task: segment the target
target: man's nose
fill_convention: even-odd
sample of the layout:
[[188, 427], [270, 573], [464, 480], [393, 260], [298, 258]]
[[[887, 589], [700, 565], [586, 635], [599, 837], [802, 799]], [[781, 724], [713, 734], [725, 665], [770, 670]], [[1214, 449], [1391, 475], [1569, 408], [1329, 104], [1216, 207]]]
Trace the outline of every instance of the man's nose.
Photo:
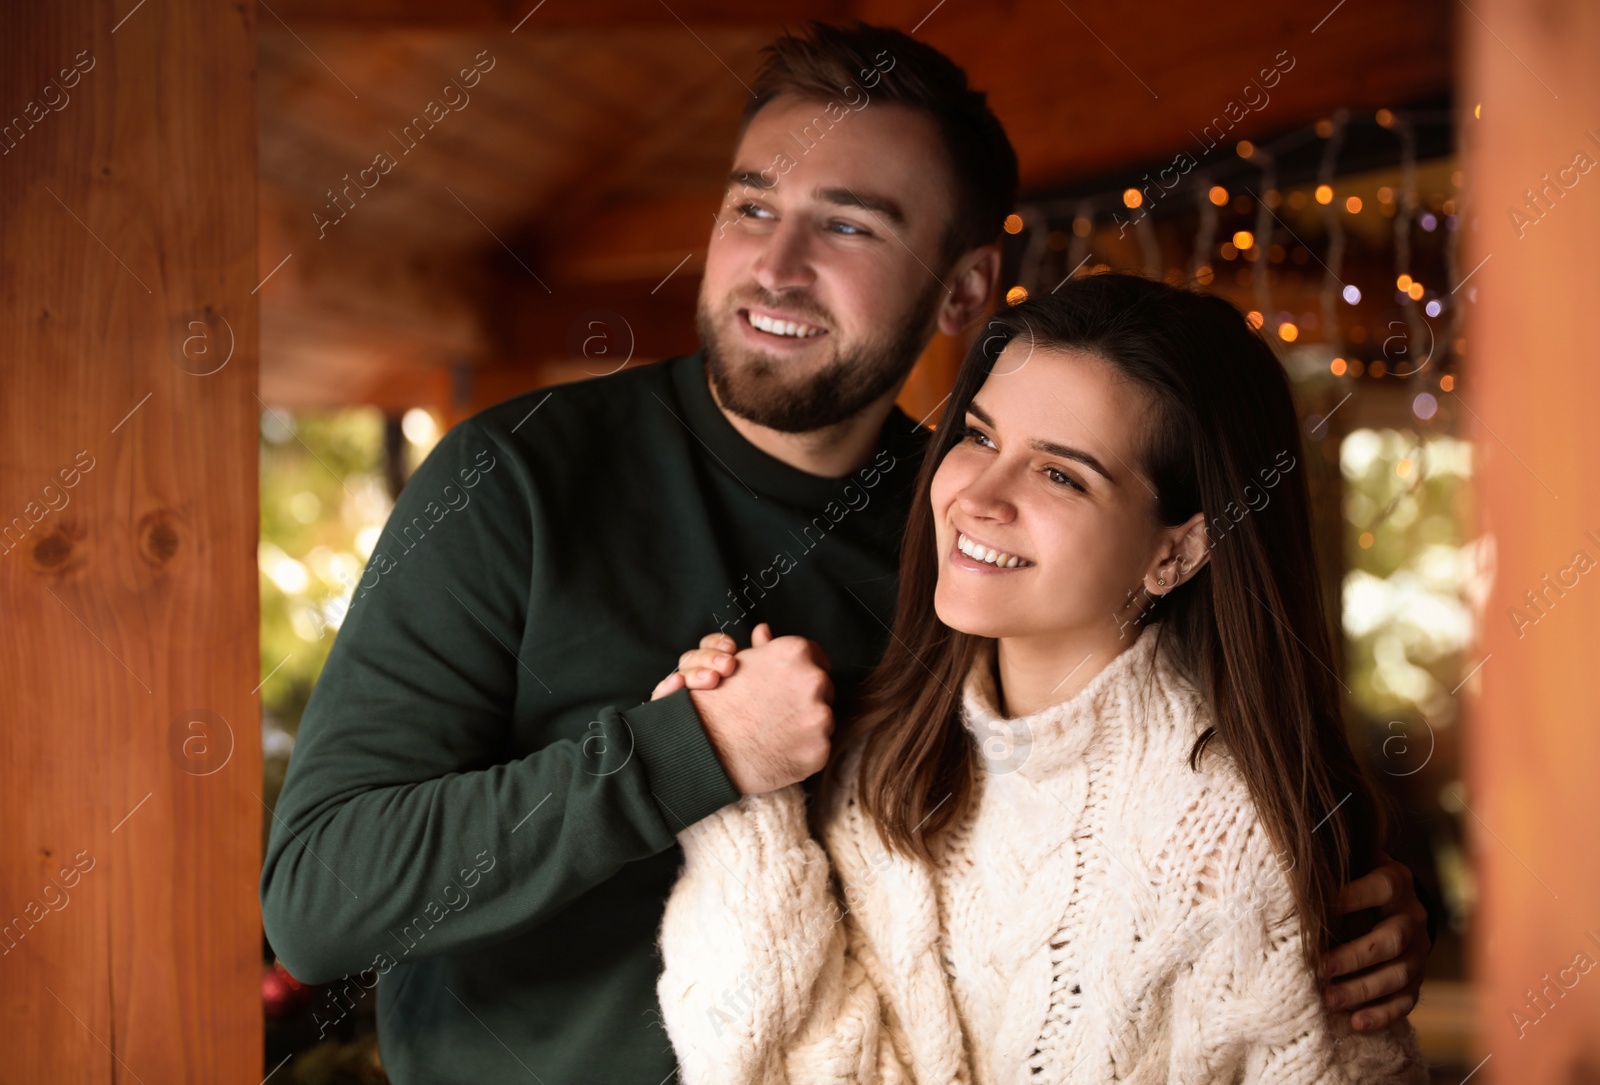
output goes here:
[[769, 292], [776, 293], [814, 284], [816, 276], [812, 265], [811, 239], [804, 223], [795, 218], [787, 218], [780, 221], [769, 235], [753, 269], [757, 280]]

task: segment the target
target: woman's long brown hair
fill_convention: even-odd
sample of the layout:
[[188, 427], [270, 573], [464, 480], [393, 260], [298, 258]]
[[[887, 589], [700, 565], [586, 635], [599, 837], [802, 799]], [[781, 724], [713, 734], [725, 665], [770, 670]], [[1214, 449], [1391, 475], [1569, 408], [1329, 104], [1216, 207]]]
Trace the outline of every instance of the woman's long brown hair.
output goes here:
[[1152, 512], [1165, 525], [1178, 525], [1204, 509], [1212, 549], [1209, 563], [1157, 602], [1142, 620], [1160, 623], [1161, 646], [1206, 700], [1213, 724], [1196, 741], [1189, 763], [1197, 769], [1210, 744], [1219, 743], [1237, 763], [1288, 875], [1302, 919], [1308, 963], [1349, 929], [1333, 919], [1339, 886], [1374, 865], [1384, 824], [1381, 810], [1344, 732], [1325, 607], [1318, 587], [1299, 425], [1286, 375], [1270, 349], [1226, 300], [1130, 275], [1087, 276], [998, 312], [967, 354], [920, 471], [902, 549], [897, 608], [888, 650], [862, 687], [858, 712], [837, 731], [818, 809], [826, 809], [838, 763], [855, 741], [865, 742], [858, 793], [862, 807], [895, 851], [931, 862], [930, 842], [961, 820], [974, 800], [975, 772], [982, 771], [975, 744], [959, 720], [961, 691], [982, 639], [944, 626], [933, 608], [939, 565], [929, 493], [933, 474], [962, 434], [968, 407], [1010, 339], [1032, 340], [1034, 352], [1071, 348], [1095, 354], [1146, 392], [1154, 408], [1138, 466], [1157, 494]]

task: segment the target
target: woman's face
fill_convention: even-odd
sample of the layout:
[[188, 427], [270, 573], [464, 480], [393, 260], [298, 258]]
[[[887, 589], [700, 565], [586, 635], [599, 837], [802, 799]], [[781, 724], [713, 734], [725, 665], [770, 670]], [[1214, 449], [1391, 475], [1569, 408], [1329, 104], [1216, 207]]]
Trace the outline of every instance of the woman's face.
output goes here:
[[935, 604], [940, 620], [956, 630], [988, 637], [1095, 640], [1116, 635], [1147, 601], [1140, 587], [1164, 593], [1158, 575], [1172, 585], [1174, 547], [1189, 525], [1170, 528], [1158, 523], [1153, 485], [1139, 473], [1138, 450], [1152, 411], [1146, 392], [1121, 378], [1102, 358], [1082, 351], [1035, 348], [1024, 338], [1010, 341], [974, 398], [965, 419], [965, 433], [943, 459], [932, 480], [931, 497], [940, 562]]

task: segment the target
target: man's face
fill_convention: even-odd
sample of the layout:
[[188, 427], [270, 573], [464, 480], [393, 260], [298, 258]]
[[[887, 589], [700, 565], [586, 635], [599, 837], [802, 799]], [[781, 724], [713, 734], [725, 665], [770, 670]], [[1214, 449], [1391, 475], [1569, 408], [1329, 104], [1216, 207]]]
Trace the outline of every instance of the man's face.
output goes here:
[[902, 382], [931, 335], [938, 306], [948, 293], [938, 259], [940, 242], [954, 211], [947, 165], [934, 121], [898, 103], [869, 103], [860, 109], [780, 96], [754, 116], [736, 152], [731, 183], [711, 239], [695, 317], [714, 391], [724, 408], [759, 425], [790, 433], [820, 430], [851, 417]]

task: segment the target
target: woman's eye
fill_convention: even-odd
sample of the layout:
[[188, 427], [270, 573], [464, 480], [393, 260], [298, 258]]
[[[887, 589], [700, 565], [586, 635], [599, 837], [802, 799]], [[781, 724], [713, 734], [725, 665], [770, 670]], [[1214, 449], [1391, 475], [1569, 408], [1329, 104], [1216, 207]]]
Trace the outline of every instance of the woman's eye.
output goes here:
[[1085, 488], [1065, 472], [1053, 467], [1047, 467], [1046, 472], [1053, 482], [1066, 485], [1079, 492], [1086, 492]]
[[986, 435], [981, 431], [970, 425], [963, 426], [962, 435], [964, 439], [972, 440], [986, 447], [993, 447], [992, 443]]

